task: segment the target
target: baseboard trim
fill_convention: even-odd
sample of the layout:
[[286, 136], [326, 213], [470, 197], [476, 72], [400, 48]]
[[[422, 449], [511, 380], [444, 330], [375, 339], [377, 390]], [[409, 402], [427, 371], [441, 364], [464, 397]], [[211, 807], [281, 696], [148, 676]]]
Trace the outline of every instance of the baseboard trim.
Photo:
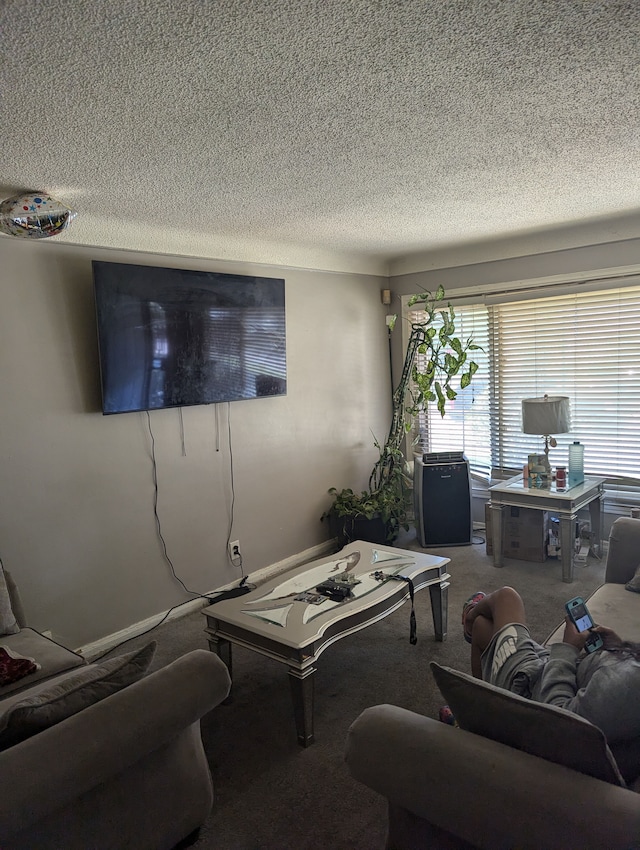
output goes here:
[[[200, 597], [186, 602], [178, 607], [155, 615], [74, 650], [89, 661], [104, 654], [120, 644], [151, 630], [161, 624], [194, 613], [209, 604], [207, 600]], [[336, 551], [337, 543], [336, 539], [331, 539], [259, 570], [249, 575], [248, 580], [251, 584], [261, 585], [272, 578], [302, 564]], [[236, 580], [225, 585], [207, 591], [208, 596], [237, 586], [239, 582]]]
[[258, 571], [250, 576], [249, 580], [252, 584], [260, 585], [282, 573], [327, 554], [335, 552], [338, 548], [337, 539], [331, 539], [266, 567]]

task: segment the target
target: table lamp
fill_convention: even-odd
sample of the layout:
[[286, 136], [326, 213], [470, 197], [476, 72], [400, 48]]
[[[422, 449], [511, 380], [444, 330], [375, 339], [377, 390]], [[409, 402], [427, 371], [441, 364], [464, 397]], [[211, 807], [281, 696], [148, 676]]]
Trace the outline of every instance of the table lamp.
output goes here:
[[522, 400], [522, 432], [528, 434], [536, 434], [544, 437], [544, 448], [546, 469], [549, 474], [551, 470], [549, 460], [549, 447], [556, 447], [557, 442], [552, 434], [568, 433], [570, 429], [570, 402], [569, 397], [561, 396], [549, 396], [545, 394], [543, 397]]

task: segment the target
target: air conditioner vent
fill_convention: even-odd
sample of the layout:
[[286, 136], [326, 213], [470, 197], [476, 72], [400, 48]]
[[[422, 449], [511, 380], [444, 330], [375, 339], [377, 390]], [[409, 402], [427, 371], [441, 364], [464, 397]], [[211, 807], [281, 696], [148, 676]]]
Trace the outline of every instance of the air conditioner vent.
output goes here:
[[425, 465], [432, 464], [455, 463], [465, 462], [466, 460], [463, 452], [443, 452], [439, 453], [424, 453], [423, 458], [423, 462]]

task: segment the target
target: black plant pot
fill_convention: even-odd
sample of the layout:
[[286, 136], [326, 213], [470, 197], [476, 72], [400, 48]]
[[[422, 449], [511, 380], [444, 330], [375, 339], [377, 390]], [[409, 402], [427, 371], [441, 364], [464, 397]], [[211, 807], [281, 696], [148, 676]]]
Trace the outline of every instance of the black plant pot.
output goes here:
[[354, 540], [361, 540], [380, 545], [391, 545], [397, 534], [389, 536], [390, 529], [380, 516], [375, 516], [370, 519], [363, 517], [340, 517], [332, 514], [330, 518], [330, 526], [332, 534], [339, 539], [340, 545], [344, 546]]

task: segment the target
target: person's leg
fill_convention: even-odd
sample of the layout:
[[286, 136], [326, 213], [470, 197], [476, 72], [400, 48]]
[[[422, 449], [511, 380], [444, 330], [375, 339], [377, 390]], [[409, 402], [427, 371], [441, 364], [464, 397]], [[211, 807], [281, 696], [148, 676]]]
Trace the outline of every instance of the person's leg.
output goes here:
[[520, 623], [526, 626], [526, 620], [524, 604], [522, 599], [515, 589], [505, 586], [481, 599], [467, 611], [465, 618], [465, 628], [471, 635], [471, 666], [473, 675], [482, 679], [481, 657], [496, 632], [510, 623]]
[[[465, 604], [463, 608], [462, 622], [465, 638], [471, 642], [471, 666], [473, 675], [482, 680], [482, 655], [497, 632], [511, 623], [526, 626], [525, 610], [523, 600], [514, 588], [506, 586], [487, 595], [481, 592], [474, 594]], [[448, 705], [440, 710], [439, 717], [442, 722], [455, 725], [455, 719]]]

